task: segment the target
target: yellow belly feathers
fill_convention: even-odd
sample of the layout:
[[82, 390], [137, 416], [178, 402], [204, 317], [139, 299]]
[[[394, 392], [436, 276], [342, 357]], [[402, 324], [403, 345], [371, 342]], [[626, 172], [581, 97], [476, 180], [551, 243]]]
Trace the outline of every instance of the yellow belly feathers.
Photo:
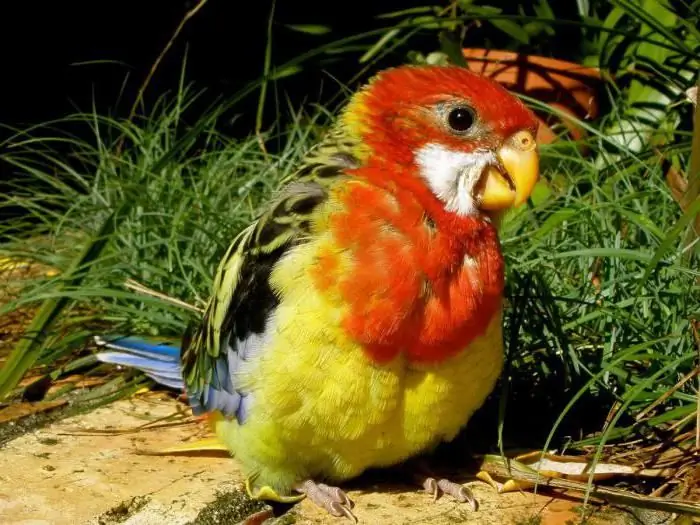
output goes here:
[[348, 338], [339, 327], [342, 311], [330, 306], [327, 299], [314, 288], [307, 272], [323, 240], [319, 239], [291, 250], [276, 268], [271, 281], [283, 299], [272, 321], [269, 342], [259, 357], [238, 377], [241, 387], [254, 393], [254, 401], [245, 424], [220, 419], [216, 425], [217, 434], [242, 464], [247, 474], [255, 476], [255, 485], [268, 485], [281, 493], [288, 493], [294, 483], [304, 479], [339, 481], [357, 476], [367, 468], [393, 465], [454, 437], [489, 394], [502, 368], [503, 358], [500, 311], [492, 320], [486, 332], [461, 353], [436, 365], [409, 364], [401, 355], [388, 364], [379, 366], [368, 361], [359, 345]]

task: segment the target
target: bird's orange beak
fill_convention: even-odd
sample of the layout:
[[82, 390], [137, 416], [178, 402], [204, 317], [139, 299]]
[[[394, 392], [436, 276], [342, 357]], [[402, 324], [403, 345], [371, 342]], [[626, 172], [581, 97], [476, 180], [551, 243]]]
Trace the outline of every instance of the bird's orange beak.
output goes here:
[[539, 156], [535, 139], [531, 132], [523, 130], [516, 133], [507, 139], [497, 152], [503, 171], [494, 165], [487, 169], [479, 185], [480, 191], [479, 200], [481, 209], [489, 211], [497, 211], [523, 204], [530, 195], [539, 176]]

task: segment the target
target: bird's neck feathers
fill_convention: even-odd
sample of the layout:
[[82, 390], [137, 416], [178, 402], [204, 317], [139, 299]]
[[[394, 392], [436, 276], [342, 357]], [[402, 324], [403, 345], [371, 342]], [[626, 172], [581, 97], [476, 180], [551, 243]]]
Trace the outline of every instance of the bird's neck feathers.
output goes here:
[[[489, 218], [481, 214], [461, 215], [446, 210], [445, 204], [429, 189], [420, 175], [413, 153], [403, 142], [405, 138], [391, 133], [391, 124], [383, 121], [381, 114], [384, 109], [368, 96], [369, 91], [362, 91], [353, 97], [330, 135], [337, 143], [341, 139], [357, 161], [356, 167], [345, 170], [346, 174], [371, 184], [348, 194], [347, 213], [362, 218], [364, 209], [371, 205], [377, 220], [366, 223], [359, 220], [353, 222], [353, 234], [364, 242], [376, 238], [379, 243], [386, 233], [378, 224], [386, 224], [389, 231], [401, 232], [413, 255], [407, 261], [404, 250], [363, 261], [349, 288], [345, 292], [349, 315], [344, 328], [362, 344], [368, 357], [378, 364], [389, 362], [401, 354], [408, 362], [430, 364], [443, 362], [466, 349], [471, 341], [482, 335], [492, 319], [500, 311], [504, 282], [503, 259], [496, 229]], [[369, 282], [386, 269], [373, 267], [388, 259], [398, 282], [391, 286], [391, 296], [383, 298], [386, 308], [366, 294], [365, 280]], [[412, 287], [401, 281], [403, 275], [422, 275], [423, 285]], [[382, 246], [375, 246], [368, 254], [383, 250]], [[388, 201], [398, 206], [384, 206]]]
[[399, 356], [414, 364], [436, 364], [447, 360], [468, 349], [471, 342], [483, 335], [493, 318], [500, 312], [504, 282], [504, 263], [497, 234], [492, 225], [477, 220], [454, 216], [445, 218], [440, 228], [427, 219], [423, 210], [406, 191], [394, 194], [399, 209], [395, 211], [382, 202], [385, 198], [367, 188], [367, 194], [357, 195], [357, 203], [366, 203], [376, 198], [381, 215], [386, 208], [386, 214], [371, 221], [364, 221], [361, 212], [348, 211], [348, 215], [356, 218], [350, 235], [360, 243], [347, 249], [354, 253], [355, 264], [349, 286], [342, 291], [348, 315], [344, 329], [356, 340], [362, 342], [368, 358], [378, 364], [387, 363]]
[[353, 97], [341, 115], [331, 135], [338, 141], [338, 137], [344, 137], [343, 143], [357, 161], [357, 167], [347, 171], [353, 176], [367, 181], [393, 194], [399, 189], [410, 193], [440, 230], [459, 238], [473, 237], [480, 230], [499, 224], [499, 217], [478, 212], [468, 215], [460, 215], [447, 210], [445, 205], [428, 186], [417, 164], [415, 152], [405, 145], [406, 136], [411, 135], [412, 129], [403, 127], [401, 137], [393, 129], [386, 108], [387, 102], [376, 99], [367, 87]]

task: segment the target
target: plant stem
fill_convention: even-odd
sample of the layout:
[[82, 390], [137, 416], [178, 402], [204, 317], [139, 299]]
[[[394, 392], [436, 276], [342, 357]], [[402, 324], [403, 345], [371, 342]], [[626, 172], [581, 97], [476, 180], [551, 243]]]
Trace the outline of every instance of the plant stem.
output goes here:
[[[687, 189], [682, 200], [682, 207], [690, 206], [700, 195], [700, 76], [697, 84], [698, 88], [695, 94], [696, 99], [694, 105], [694, 118], [690, 165], [687, 177]], [[693, 230], [686, 239], [686, 247], [700, 235], [700, 213], [695, 217]], [[696, 245], [695, 250], [698, 250]]]

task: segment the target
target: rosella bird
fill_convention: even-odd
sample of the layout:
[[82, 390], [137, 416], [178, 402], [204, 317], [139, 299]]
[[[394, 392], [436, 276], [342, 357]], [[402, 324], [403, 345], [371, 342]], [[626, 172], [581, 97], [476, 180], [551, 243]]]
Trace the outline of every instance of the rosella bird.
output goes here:
[[[495, 82], [459, 67], [404, 66], [383, 71], [352, 97], [327, 137], [312, 150], [261, 215], [235, 238], [220, 264], [211, 297], [201, 322], [186, 333], [181, 349], [130, 338], [104, 342], [114, 350], [100, 353], [102, 361], [135, 366], [170, 387], [185, 388], [195, 414], [215, 414], [215, 433], [246, 471], [248, 491], [256, 498], [286, 500], [305, 496], [334, 515], [352, 517], [352, 503], [341, 489], [327, 485], [354, 478], [369, 468], [397, 465], [454, 438], [493, 389], [503, 365], [502, 312], [504, 262], [498, 236], [498, 221], [504, 211], [527, 200], [538, 177], [537, 120], [521, 101]], [[429, 479], [424, 486], [466, 502], [470, 497], [465, 487], [449, 481]]]

